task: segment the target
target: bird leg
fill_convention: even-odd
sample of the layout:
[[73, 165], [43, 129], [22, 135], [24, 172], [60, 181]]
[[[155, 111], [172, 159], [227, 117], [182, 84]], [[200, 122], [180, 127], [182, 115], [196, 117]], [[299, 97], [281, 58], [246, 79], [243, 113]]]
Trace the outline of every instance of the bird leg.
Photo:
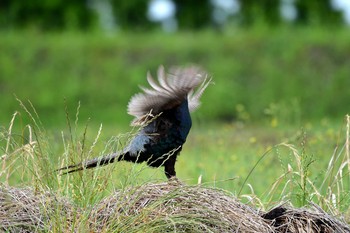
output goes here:
[[164, 165], [165, 169], [163, 170], [165, 170], [165, 174], [168, 179], [173, 178], [171, 177], [176, 177], [175, 167], [176, 157], [169, 157], [167, 161], [165, 161]]

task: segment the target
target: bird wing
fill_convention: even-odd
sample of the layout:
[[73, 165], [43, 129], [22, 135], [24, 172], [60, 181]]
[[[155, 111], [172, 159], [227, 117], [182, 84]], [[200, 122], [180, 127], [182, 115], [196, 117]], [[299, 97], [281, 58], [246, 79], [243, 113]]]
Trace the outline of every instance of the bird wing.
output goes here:
[[[151, 88], [147, 88], [141, 87], [144, 93], [138, 93], [132, 97], [128, 105], [128, 114], [135, 116], [135, 120], [132, 123], [132, 125], [139, 125], [144, 121], [145, 115], [150, 116], [150, 114], [159, 114], [164, 111], [178, 106], [183, 102], [185, 98], [188, 98], [190, 110], [193, 110], [200, 105], [199, 100], [202, 94], [211, 81], [207, 79], [207, 74], [197, 67], [181, 68], [172, 68], [169, 73], [165, 73], [163, 66], [159, 66], [157, 74], [158, 78], [157, 82], [148, 72], [147, 79]], [[199, 85], [199, 89], [195, 90]]]
[[[126, 153], [126, 152], [130, 154], [130, 156], [136, 156], [140, 153], [145, 151], [145, 145], [149, 143], [150, 143], [151, 139], [150, 135], [147, 134], [143, 127], [140, 131], [130, 142], [126, 148], [124, 149], [124, 153]], [[145, 126], [148, 127], [150, 126]]]

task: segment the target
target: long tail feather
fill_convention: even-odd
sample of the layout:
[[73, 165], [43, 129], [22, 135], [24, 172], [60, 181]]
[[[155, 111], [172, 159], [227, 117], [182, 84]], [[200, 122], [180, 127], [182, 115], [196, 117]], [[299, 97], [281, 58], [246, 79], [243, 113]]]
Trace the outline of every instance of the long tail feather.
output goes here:
[[67, 166], [56, 170], [57, 171], [62, 171], [61, 174], [62, 175], [71, 173], [82, 170], [87, 169], [96, 168], [94, 167], [102, 166], [115, 162], [116, 157], [118, 161], [122, 159], [121, 158], [125, 155], [119, 155], [121, 154], [113, 153], [115, 154], [111, 154], [104, 157], [94, 158], [94, 159], [83, 162], [76, 164]]

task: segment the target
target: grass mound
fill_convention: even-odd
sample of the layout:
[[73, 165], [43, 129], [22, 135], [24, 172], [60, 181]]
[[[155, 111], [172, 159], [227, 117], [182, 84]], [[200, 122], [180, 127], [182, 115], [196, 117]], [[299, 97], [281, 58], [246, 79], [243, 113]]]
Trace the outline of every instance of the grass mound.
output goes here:
[[253, 232], [350, 232], [349, 226], [329, 215], [315, 205], [310, 209], [303, 208], [297, 209], [287, 205], [278, 206], [266, 213], [241, 203], [231, 195], [220, 190], [198, 186], [188, 186], [175, 180], [165, 183], [148, 183], [140, 186], [127, 188], [119, 190], [92, 206], [84, 208], [79, 208], [66, 199], [48, 192], [40, 193], [28, 188], [0, 187], [0, 230], [8, 232], [37, 232], [55, 229], [60, 225], [60, 230], [65, 232], [84, 229], [93, 232]]
[[36, 232], [46, 230], [50, 231], [59, 224], [67, 229], [73, 225], [73, 212], [75, 216], [79, 211], [79, 209], [66, 199], [53, 194], [49, 192], [37, 192], [30, 188], [18, 188], [7, 186], [0, 186], [0, 231], [9, 232]]
[[230, 232], [234, 231], [249, 232], [272, 232], [272, 228], [259, 216], [259, 212], [246, 205], [239, 202], [236, 199], [222, 191], [198, 186], [187, 186], [176, 181], [170, 181], [169, 183], [149, 184], [141, 186], [136, 189], [128, 189], [123, 192], [117, 192], [113, 195], [103, 200], [92, 213], [92, 218], [96, 219], [96, 229], [100, 229], [109, 224], [115, 224], [116, 219], [129, 219], [125, 224], [123, 221], [116, 227], [123, 229], [124, 224], [126, 228], [131, 225], [137, 227], [141, 232], [148, 231], [152, 225], [155, 231], [183, 232]]
[[267, 213], [262, 215], [263, 219], [270, 220], [270, 224], [274, 227], [275, 232], [289, 232], [293, 233], [302, 232], [322, 232], [326, 233], [337, 232], [343, 233], [344, 232], [350, 232], [350, 229], [348, 225], [336, 219], [328, 214], [315, 204], [312, 203], [311, 208], [294, 208], [290, 206], [284, 205], [279, 206], [272, 209]]

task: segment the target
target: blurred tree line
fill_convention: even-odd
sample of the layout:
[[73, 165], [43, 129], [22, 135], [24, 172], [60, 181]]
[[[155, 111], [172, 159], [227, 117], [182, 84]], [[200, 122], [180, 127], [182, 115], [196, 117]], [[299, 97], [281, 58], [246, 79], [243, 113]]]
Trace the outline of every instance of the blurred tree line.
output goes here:
[[[23, 28], [34, 27], [46, 30], [80, 29], [85, 30], [99, 26], [99, 17], [101, 17], [93, 6], [100, 1], [107, 2], [110, 8], [117, 25], [119, 28], [128, 30], [141, 29], [149, 29], [158, 25], [148, 19], [147, 13], [150, 1], [144, 0], [130, 0], [126, 1], [118, 0], [32, 0], [28, 1], [18, 0], [2, 0], [0, 3], [0, 28]], [[228, 17], [228, 21], [233, 20], [239, 25], [247, 26], [251, 26], [258, 23], [262, 23], [274, 26], [285, 22], [280, 12], [280, 7], [283, 2], [290, 2], [296, 10], [297, 17], [291, 22], [294, 24], [303, 24], [338, 25], [343, 23], [341, 12], [332, 8], [331, 0], [230, 0], [236, 2], [239, 7], [239, 11], [235, 14]], [[175, 16], [179, 29], [198, 29], [216, 26], [222, 26], [223, 22], [216, 23], [213, 14], [217, 0], [208, 0], [199, 2], [195, 0], [172, 0], [176, 7], [176, 11]]]

